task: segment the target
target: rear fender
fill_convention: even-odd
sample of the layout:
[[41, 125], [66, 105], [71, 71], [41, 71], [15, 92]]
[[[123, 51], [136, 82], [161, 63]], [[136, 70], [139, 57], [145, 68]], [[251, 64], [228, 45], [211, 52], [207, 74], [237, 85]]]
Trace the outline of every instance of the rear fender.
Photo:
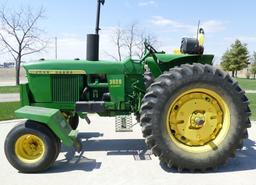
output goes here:
[[150, 58], [146, 59], [146, 63], [147, 63], [153, 76], [156, 78], [160, 75], [165, 71], [167, 71], [171, 68], [176, 67], [174, 66], [179, 66], [183, 64], [191, 64], [196, 63], [207, 64], [212, 65], [213, 61], [214, 55], [190, 55], [186, 54], [174, 55], [164, 54], [160, 53], [162, 54], [156, 54], [156, 59], [157, 61], [154, 60], [153, 57], [148, 57]]

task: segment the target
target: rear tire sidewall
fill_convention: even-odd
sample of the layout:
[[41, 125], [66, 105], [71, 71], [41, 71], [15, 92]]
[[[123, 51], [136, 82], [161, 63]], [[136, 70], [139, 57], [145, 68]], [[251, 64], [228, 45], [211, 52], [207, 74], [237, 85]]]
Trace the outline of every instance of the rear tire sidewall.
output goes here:
[[[171, 76], [167, 83], [170, 86], [162, 85], [161, 76], [156, 81], [151, 87], [152, 88], [150, 92], [155, 92], [156, 99], [153, 101], [156, 102], [148, 114], [150, 115], [154, 112], [154, 116], [150, 116], [150, 124], [152, 128], [152, 134], [146, 134], [146, 138], [149, 137], [149, 146], [153, 147], [153, 151], [160, 159], [163, 162], [182, 169], [197, 169], [204, 170], [210, 168], [214, 168], [224, 163], [228, 157], [233, 155], [242, 139], [246, 126], [244, 123], [248, 122], [248, 115], [245, 115], [244, 109], [246, 110], [248, 104], [244, 104], [243, 95], [238, 94], [241, 90], [239, 86], [235, 85], [220, 75], [216, 75], [213, 71], [208, 72], [203, 71], [201, 72], [183, 76], [176, 79], [171, 79], [172, 83], [170, 83]], [[190, 90], [196, 89], [198, 88], [210, 90], [218, 94], [225, 102], [229, 109], [231, 117], [230, 118], [230, 126], [225, 137], [218, 146], [217, 150], [212, 150], [205, 152], [192, 153], [177, 146], [170, 136], [166, 122], [167, 122], [168, 111], [171, 104], [182, 94]], [[154, 139], [152, 143], [152, 135]], [[146, 127], [149, 124], [145, 124]]]
[[[176, 91], [177, 92], [170, 97], [165, 106], [158, 106], [159, 110], [162, 110], [164, 116], [159, 116], [162, 118], [159, 126], [162, 138], [158, 138], [165, 144], [164, 148], [167, 147], [170, 151], [174, 151], [176, 154], [171, 156], [173, 157], [178, 156], [176, 157], [182, 156], [185, 165], [189, 162], [193, 161], [195, 162], [194, 166], [198, 165], [198, 160], [200, 160], [200, 165], [205, 162], [208, 162], [208, 160], [217, 161], [222, 162], [218, 160], [221, 159], [226, 160], [225, 151], [226, 149], [235, 150], [232, 148], [230, 148], [230, 141], [234, 142], [238, 142], [235, 137], [237, 137], [237, 128], [240, 128], [238, 123], [239, 119], [238, 112], [233, 101], [229, 92], [223, 89], [218, 88], [216, 85], [204, 84], [199, 84], [195, 85], [192, 85], [184, 87]], [[211, 90], [218, 93], [228, 105], [230, 110], [230, 114], [232, 115], [231, 120], [232, 125], [230, 126], [227, 134], [225, 138], [222, 142], [218, 147], [218, 150], [214, 150], [202, 153], [192, 153], [185, 151], [177, 146], [170, 137], [169, 134], [168, 129], [166, 125], [168, 111], [169, 107], [174, 100], [181, 94], [185, 92], [195, 88], [202, 88], [206, 89]], [[159, 105], [164, 105], [160, 103]]]

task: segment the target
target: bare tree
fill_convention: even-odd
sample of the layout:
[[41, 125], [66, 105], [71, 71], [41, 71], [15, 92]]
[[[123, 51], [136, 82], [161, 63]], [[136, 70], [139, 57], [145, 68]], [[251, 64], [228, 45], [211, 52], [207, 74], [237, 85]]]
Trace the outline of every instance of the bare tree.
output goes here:
[[[124, 28], [118, 27], [114, 30], [112, 37], [113, 44], [116, 46], [118, 56], [117, 57], [113, 55], [107, 54], [110, 56], [115, 59], [115, 60], [120, 61], [125, 57], [129, 57], [131, 58], [135, 56], [139, 58], [142, 58], [144, 53], [144, 41], [147, 40], [147, 42], [153, 45], [157, 44], [158, 43], [156, 37], [153, 36], [153, 35], [140, 30], [135, 22], [128, 27]], [[124, 52], [122, 51], [125, 50]]]
[[124, 30], [119, 26], [115, 28], [112, 34], [112, 41], [115, 46], [117, 50], [117, 57], [114, 55], [107, 53], [107, 55], [108, 55], [113, 58], [113, 59], [117, 61], [121, 61], [122, 59], [122, 51], [121, 51], [124, 46], [123, 40], [124, 34]]
[[0, 42], [6, 51], [11, 55], [15, 62], [16, 68], [16, 85], [19, 85], [20, 81], [20, 66], [23, 56], [30, 55], [41, 51], [47, 46], [47, 42], [41, 39], [40, 36], [43, 31], [37, 26], [38, 21], [42, 18], [44, 13], [44, 9], [40, 8], [38, 12], [34, 13], [29, 7], [25, 9], [21, 8], [19, 10], [11, 11], [7, 11], [4, 7], [0, 11], [1, 30], [0, 35]]
[[157, 45], [158, 42], [156, 37], [153, 35], [148, 33], [147, 35], [145, 32], [143, 32], [139, 35], [141, 36], [138, 38], [137, 46], [136, 44], [136, 49], [134, 55], [138, 57], [138, 58], [142, 58], [144, 54], [145, 50], [144, 42], [146, 41], [148, 43], [153, 46]]
[[128, 57], [132, 58], [131, 57], [133, 56], [134, 48], [137, 44], [136, 39], [137, 25], [138, 24], [134, 23], [126, 30], [123, 42], [125, 47], [128, 49]]

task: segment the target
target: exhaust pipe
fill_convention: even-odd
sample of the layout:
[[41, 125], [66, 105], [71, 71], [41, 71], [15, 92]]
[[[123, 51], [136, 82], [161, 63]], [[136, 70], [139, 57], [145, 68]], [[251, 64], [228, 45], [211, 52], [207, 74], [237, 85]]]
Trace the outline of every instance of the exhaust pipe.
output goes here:
[[100, 11], [101, 5], [104, 5], [105, 1], [106, 0], [98, 0], [97, 9], [96, 19], [96, 23], [95, 34], [87, 34], [87, 60], [90, 61], [98, 61], [99, 59], [99, 36], [100, 26], [99, 28], [100, 20]]
[[99, 35], [95, 34], [87, 34], [87, 60], [90, 61], [98, 61], [99, 59]]

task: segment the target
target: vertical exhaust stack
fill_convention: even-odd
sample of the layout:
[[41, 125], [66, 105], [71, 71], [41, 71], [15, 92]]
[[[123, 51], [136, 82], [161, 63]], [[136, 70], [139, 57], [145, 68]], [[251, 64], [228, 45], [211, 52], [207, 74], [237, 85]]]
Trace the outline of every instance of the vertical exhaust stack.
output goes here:
[[98, 61], [99, 59], [99, 35], [95, 34], [87, 34], [87, 60], [90, 61]]
[[105, 1], [106, 0], [98, 0], [97, 9], [96, 19], [96, 23], [95, 34], [87, 34], [87, 60], [92, 61], [98, 61], [99, 59], [99, 36], [100, 26], [99, 28], [100, 20], [100, 11], [101, 5], [104, 5]]

